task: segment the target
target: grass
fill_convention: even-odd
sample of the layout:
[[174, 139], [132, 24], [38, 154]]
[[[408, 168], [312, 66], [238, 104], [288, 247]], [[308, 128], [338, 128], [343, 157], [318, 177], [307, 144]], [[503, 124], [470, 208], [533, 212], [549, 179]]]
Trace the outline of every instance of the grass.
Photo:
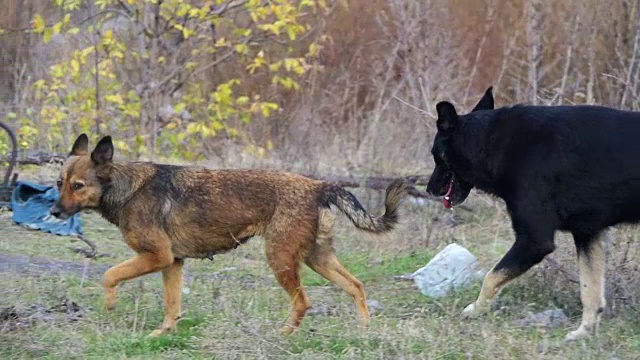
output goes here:
[[[385, 255], [385, 256], [373, 259], [366, 253], [351, 254], [348, 256], [342, 256], [341, 262], [355, 277], [364, 282], [374, 281], [395, 275], [402, 275], [416, 270], [427, 263], [432, 258], [431, 251], [423, 249], [419, 249], [406, 254]], [[324, 286], [330, 284], [327, 280], [311, 270], [305, 267], [302, 273], [304, 286]]]
[[[502, 359], [525, 358], [558, 359], [634, 359], [640, 351], [640, 321], [636, 311], [615, 299], [612, 313], [606, 317], [596, 338], [570, 345], [561, 343], [565, 334], [578, 325], [581, 312], [578, 286], [560, 272], [541, 264], [504, 289], [495, 304], [496, 311], [476, 320], [464, 320], [458, 315], [477, 295], [481, 284], [477, 282], [444, 298], [434, 299], [423, 296], [410, 281], [397, 280], [394, 276], [412, 272], [425, 265], [440, 249], [455, 241], [477, 254], [481, 267], [488, 268], [510, 247], [513, 237], [503, 208], [484, 196], [473, 194], [469, 201], [473, 211], [445, 211], [439, 207], [405, 204], [398, 229], [388, 236], [372, 237], [356, 231], [344, 217], [338, 217], [336, 247], [340, 262], [365, 284], [368, 298], [377, 300], [385, 308], [374, 312], [370, 328], [366, 330], [359, 326], [352, 301], [347, 295], [307, 268], [303, 270], [302, 278], [313, 305], [326, 310], [305, 318], [299, 331], [285, 339], [276, 333], [288, 314], [288, 299], [275, 280], [264, 259], [262, 241], [256, 239], [230, 253], [208, 260], [187, 260], [183, 299], [183, 316], [176, 333], [156, 338], [145, 337], [162, 322], [162, 281], [156, 273], [123, 284], [119, 289], [117, 310], [109, 314], [102, 310], [101, 274], [87, 277], [76, 271], [54, 274], [13, 271], [1, 271], [3, 289], [0, 310], [14, 307], [19, 320], [0, 318], [0, 358], [102, 359], [125, 358], [227, 359], [280, 358], [329, 359], [337, 358]], [[0, 254], [24, 254], [83, 264], [82, 256], [67, 249], [83, 245], [67, 238], [26, 230], [11, 224], [9, 212], [0, 213]], [[84, 230], [102, 251], [114, 256], [89, 261], [90, 267], [111, 266], [134, 255], [123, 242], [118, 231], [96, 215], [82, 214]], [[571, 326], [553, 329], [514, 327], [514, 321], [530, 314], [550, 308], [562, 308], [571, 318]], [[568, 273], [577, 271], [569, 237], [558, 235], [558, 252], [553, 255]], [[79, 318], [59, 310], [33, 314], [34, 303], [42, 309], [53, 308], [62, 300], [74, 301], [82, 311]], [[631, 286], [636, 275], [621, 273], [631, 290], [625, 296], [638, 297], [640, 290]], [[637, 228], [624, 228], [618, 232], [619, 239], [639, 237]], [[378, 199], [374, 196], [367, 208], [376, 209]], [[629, 255], [637, 264], [638, 252]]]

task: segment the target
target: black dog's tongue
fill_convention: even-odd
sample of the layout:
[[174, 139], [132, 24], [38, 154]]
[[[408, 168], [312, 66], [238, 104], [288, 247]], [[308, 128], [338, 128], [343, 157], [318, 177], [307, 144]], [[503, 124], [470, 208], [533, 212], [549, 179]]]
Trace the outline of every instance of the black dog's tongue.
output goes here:
[[451, 199], [450, 197], [453, 192], [454, 186], [454, 181], [453, 176], [450, 181], [449, 186], [447, 192], [443, 198], [442, 201], [444, 207], [448, 209], [452, 208]]

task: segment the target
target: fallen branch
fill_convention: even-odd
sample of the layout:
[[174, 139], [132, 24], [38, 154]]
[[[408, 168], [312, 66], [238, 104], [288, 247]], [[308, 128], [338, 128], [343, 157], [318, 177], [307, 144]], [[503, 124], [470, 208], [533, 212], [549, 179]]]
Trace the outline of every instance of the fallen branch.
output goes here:
[[65, 162], [66, 156], [61, 155], [57, 154], [49, 154], [39, 153], [41, 154], [30, 155], [24, 158], [16, 160], [16, 164], [25, 165], [42, 165], [54, 163], [57, 164], [61, 164]]
[[82, 241], [88, 245], [91, 249], [89, 250], [81, 248], [69, 248], [72, 250], [77, 253], [83, 254], [86, 258], [95, 259], [102, 257], [108, 257], [113, 255], [107, 254], [99, 254], [97, 251], [97, 246], [91, 241], [83, 235], [77, 235], [78, 239]]

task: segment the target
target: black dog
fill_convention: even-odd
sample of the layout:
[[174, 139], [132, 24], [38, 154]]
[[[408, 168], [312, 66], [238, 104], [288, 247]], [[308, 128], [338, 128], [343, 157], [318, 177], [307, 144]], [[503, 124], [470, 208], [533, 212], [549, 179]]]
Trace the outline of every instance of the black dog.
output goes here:
[[491, 86], [470, 114], [458, 115], [451, 102], [437, 103], [437, 133], [431, 150], [436, 166], [427, 187], [429, 193], [443, 197], [445, 207], [455, 206], [465, 200], [473, 187], [503, 199], [510, 215], [516, 239], [514, 245], [486, 276], [478, 299], [464, 310], [464, 315], [471, 316], [488, 311], [490, 303], [501, 287], [539, 262], [555, 249], [554, 234], [556, 230], [571, 232], [578, 254], [583, 312], [582, 322], [579, 328], [567, 335], [567, 340], [573, 340], [589, 334], [596, 329], [605, 304], [604, 291], [605, 258], [601, 238], [606, 228], [621, 223], [632, 223], [640, 220], [640, 113], [624, 111], [598, 106], [530, 106], [520, 105], [495, 109]]

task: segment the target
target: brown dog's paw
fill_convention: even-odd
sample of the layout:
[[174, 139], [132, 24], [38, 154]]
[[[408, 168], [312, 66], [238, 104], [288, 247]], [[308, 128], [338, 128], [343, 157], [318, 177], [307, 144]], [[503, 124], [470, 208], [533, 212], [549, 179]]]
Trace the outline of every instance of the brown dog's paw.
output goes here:
[[109, 312], [115, 310], [116, 306], [116, 293], [115, 288], [107, 288], [106, 290], [105, 288], [104, 299], [104, 310], [105, 312]]
[[298, 329], [290, 325], [285, 325], [280, 328], [279, 333], [282, 336], [288, 336]]
[[153, 331], [148, 335], [146, 336], [149, 337], [155, 337], [165, 335], [175, 330], [175, 328], [161, 328]]
[[160, 336], [165, 334], [167, 332], [163, 329], [157, 329], [153, 331], [146, 337], [155, 337]]

